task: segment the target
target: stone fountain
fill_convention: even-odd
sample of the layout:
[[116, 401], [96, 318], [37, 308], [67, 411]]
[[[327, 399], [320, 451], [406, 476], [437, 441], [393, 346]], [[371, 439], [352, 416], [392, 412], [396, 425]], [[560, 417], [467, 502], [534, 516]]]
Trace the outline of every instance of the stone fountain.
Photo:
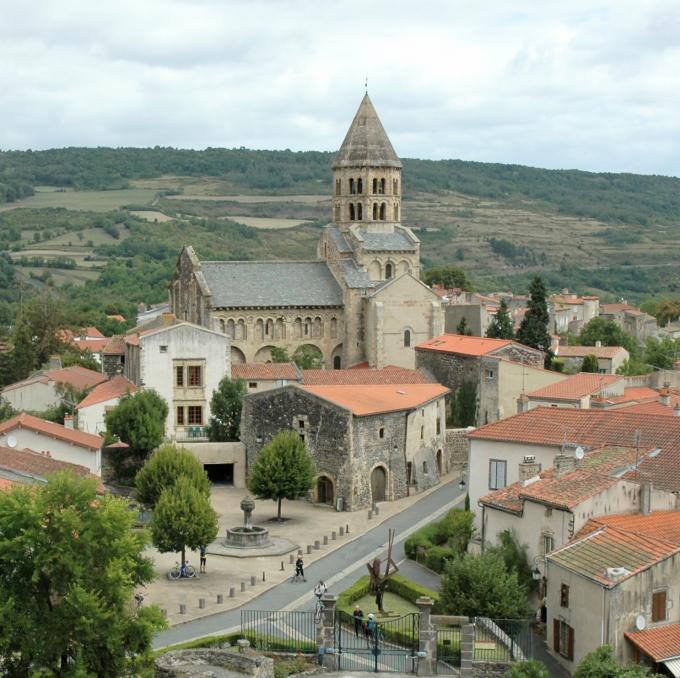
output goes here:
[[252, 525], [252, 514], [255, 508], [255, 503], [251, 497], [247, 496], [240, 503], [240, 507], [244, 514], [244, 525], [239, 527], [227, 528], [227, 533], [226, 538], [223, 542], [225, 547], [242, 549], [249, 548], [267, 548], [270, 544], [269, 533], [267, 529], [259, 526]]

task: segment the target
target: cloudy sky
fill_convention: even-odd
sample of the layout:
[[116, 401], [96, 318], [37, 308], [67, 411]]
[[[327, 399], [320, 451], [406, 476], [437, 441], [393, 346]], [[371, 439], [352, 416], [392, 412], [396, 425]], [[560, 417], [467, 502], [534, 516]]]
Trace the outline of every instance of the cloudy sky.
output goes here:
[[338, 148], [361, 98], [367, 75], [369, 92], [398, 154], [404, 157], [457, 158], [551, 167], [680, 175], [680, 2], [676, 0], [363, 0], [0, 0], [0, 149], [37, 149], [75, 145], [277, 148], [331, 150]]

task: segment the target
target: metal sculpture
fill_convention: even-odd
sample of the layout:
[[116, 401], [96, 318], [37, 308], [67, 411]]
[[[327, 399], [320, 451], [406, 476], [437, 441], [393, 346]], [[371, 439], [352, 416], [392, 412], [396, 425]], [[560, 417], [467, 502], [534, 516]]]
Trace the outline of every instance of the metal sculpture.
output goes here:
[[[384, 561], [377, 557], [370, 563], [366, 563], [370, 578], [370, 591], [375, 594], [375, 601], [380, 613], [384, 615], [383, 602], [383, 598], [384, 592], [387, 587], [389, 579], [392, 575], [397, 573], [399, 569], [392, 557], [392, 550], [395, 533], [394, 528], [389, 528], [388, 533], [388, 542], [387, 557]], [[386, 564], [384, 574], [381, 573], [383, 561]]]

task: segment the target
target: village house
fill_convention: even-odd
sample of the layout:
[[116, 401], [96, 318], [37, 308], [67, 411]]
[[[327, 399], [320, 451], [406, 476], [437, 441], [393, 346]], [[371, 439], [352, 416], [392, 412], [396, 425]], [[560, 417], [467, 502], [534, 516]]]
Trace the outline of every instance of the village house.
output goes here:
[[106, 412], [118, 405], [120, 398], [129, 393], [133, 393], [137, 390], [135, 385], [122, 375], [118, 375], [94, 387], [84, 399], [80, 401], [76, 407], [77, 417], [77, 429], [87, 433], [102, 434], [106, 431], [105, 416]]
[[416, 367], [432, 374], [438, 382], [448, 387], [454, 395], [464, 383], [474, 384], [477, 396], [477, 423], [488, 423], [496, 421], [517, 412], [517, 400], [521, 393], [567, 379], [566, 375], [543, 369], [544, 353], [512, 340], [445, 334], [416, 345]]
[[445, 396], [449, 390], [439, 384], [421, 383], [401, 384], [303, 385], [293, 384], [274, 390], [250, 394], [244, 398], [241, 431], [249, 468], [253, 464], [260, 450], [282, 430], [293, 429], [304, 441], [317, 470], [312, 496], [313, 501], [330, 504], [352, 511], [384, 501], [398, 499], [434, 486], [449, 468], [445, 453]]
[[602, 374], [616, 374], [618, 368], [622, 366], [625, 361], [629, 359], [629, 353], [624, 347], [610, 346], [602, 346], [598, 341], [595, 346], [591, 346], [559, 345], [555, 352], [557, 357], [563, 360], [566, 372], [573, 373], [580, 372], [581, 370], [584, 358], [589, 355], [593, 355], [597, 358], [598, 364], [598, 371]]
[[231, 365], [231, 379], [236, 380], [242, 380], [246, 385], [248, 393], [259, 392], [287, 385], [288, 383], [301, 381], [301, 372], [294, 362], [287, 362], [283, 363], [239, 363]]
[[625, 378], [620, 376], [579, 372], [563, 380], [527, 393], [524, 398], [520, 398], [521, 407], [517, 408], [519, 412], [541, 406], [567, 408], [587, 408], [591, 407], [595, 399], [605, 400], [625, 396]]
[[90, 473], [97, 476], [101, 476], [101, 451], [103, 440], [100, 436], [75, 430], [59, 424], [41, 419], [26, 413], [21, 413], [0, 424], [0, 446], [19, 449], [25, 448], [51, 457], [56, 460], [85, 467]]
[[23, 380], [4, 387], [1, 393], [3, 399], [17, 411], [28, 410], [40, 412], [61, 404], [64, 397], [63, 386], [68, 386], [79, 392], [85, 391], [107, 380], [107, 375], [76, 365], [67, 367], [51, 369], [40, 371]]
[[589, 321], [598, 316], [600, 311], [599, 298], [595, 296], [586, 296], [580, 297], [564, 289], [561, 293], [550, 295], [547, 301], [549, 316], [549, 332], [556, 334], [564, 334], [569, 333], [575, 335], [580, 333], [583, 328]]
[[102, 351], [109, 340], [102, 332], [95, 327], [91, 326], [82, 329], [76, 332], [69, 330], [62, 330], [58, 332], [59, 338], [66, 343], [71, 345], [82, 354], [91, 354], [92, 358], [101, 364], [102, 360]]
[[370, 100], [366, 94], [332, 163], [331, 223], [321, 233], [315, 261], [208, 261], [201, 259], [190, 245], [182, 249], [169, 287], [170, 309], [178, 318], [221, 332], [231, 339], [231, 363], [271, 361], [272, 348], [285, 348], [291, 356], [300, 348], [317, 356], [324, 367], [338, 369], [366, 361], [370, 367], [380, 368], [391, 363], [412, 369], [415, 360], [413, 348], [417, 343], [442, 333], [444, 323], [442, 303], [438, 296], [420, 281], [420, 242], [411, 229], [401, 224], [402, 166]]
[[641, 662], [668, 675], [680, 675], [680, 606], [676, 603], [680, 598], [680, 511], [662, 511], [643, 514], [608, 515], [592, 519], [580, 530], [572, 541], [548, 555], [546, 561], [548, 585], [546, 598], [549, 648], [569, 671], [573, 671], [586, 654], [605, 644], [612, 647], [615, 658], [622, 663]]
[[602, 304], [600, 307], [600, 317], [613, 322], [625, 332], [633, 336], [639, 345], [643, 345], [646, 339], [649, 337], [657, 336], [659, 329], [655, 318], [635, 307], [624, 302], [622, 303], [616, 303]]

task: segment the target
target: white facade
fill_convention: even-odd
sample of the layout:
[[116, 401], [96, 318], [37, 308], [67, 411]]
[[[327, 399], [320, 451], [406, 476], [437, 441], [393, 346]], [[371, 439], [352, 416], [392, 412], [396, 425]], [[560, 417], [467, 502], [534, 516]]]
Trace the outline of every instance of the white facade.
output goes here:
[[2, 398], [16, 411], [32, 410], [37, 412], [46, 410], [61, 403], [61, 397], [57, 392], [55, 382], [51, 381], [44, 377], [37, 377], [33, 379], [28, 379], [16, 385], [12, 385], [2, 390]]
[[104, 418], [107, 411], [117, 406], [121, 398], [115, 397], [108, 400], [92, 404], [86, 407], [78, 408], [77, 419], [77, 428], [81, 431], [98, 435], [102, 435], [106, 429], [106, 426]]

